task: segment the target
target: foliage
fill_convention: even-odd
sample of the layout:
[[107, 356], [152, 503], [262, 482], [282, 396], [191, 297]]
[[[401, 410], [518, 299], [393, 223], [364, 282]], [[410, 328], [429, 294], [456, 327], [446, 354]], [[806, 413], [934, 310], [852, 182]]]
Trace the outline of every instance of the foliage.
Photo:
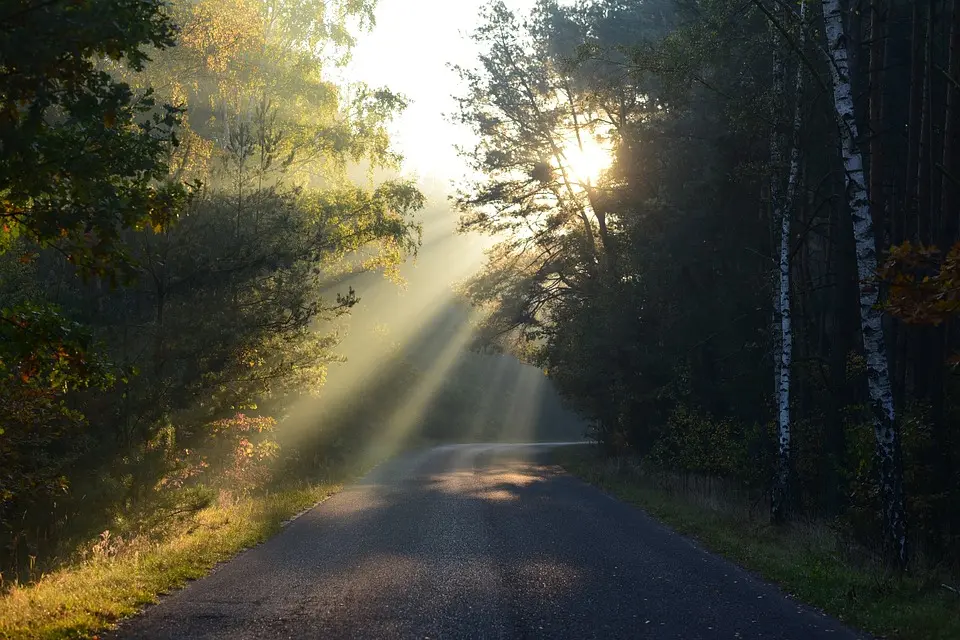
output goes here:
[[64, 472], [76, 458], [67, 450], [59, 449], [60, 440], [81, 440], [86, 422], [83, 415], [66, 402], [68, 392], [92, 387], [104, 390], [113, 385], [116, 377], [112, 367], [96, 356], [89, 329], [67, 319], [55, 307], [26, 304], [0, 312], [0, 404], [4, 417], [0, 432], [0, 457], [4, 462], [4, 470], [0, 477], [0, 518], [6, 520], [13, 516], [11, 509], [16, 500], [34, 500], [61, 493], [69, 487]]
[[[791, 203], [790, 271], [793, 344], [789, 507], [795, 514], [836, 517], [866, 545], [877, 544], [882, 526], [878, 450], [868, 436], [867, 369], [861, 338], [858, 264], [838, 147], [839, 131], [827, 59], [820, 45], [821, 6], [808, 5], [806, 20], [777, 3], [583, 0], [572, 4], [543, 0], [527, 15], [515, 15], [501, 2], [490, 3], [473, 38], [480, 51], [476, 67], [460, 70], [464, 87], [458, 114], [478, 139], [463, 155], [480, 177], [462, 181], [458, 203], [462, 229], [489, 234], [497, 240], [483, 272], [463, 289], [485, 313], [483, 343], [512, 349], [544, 368], [568, 400], [592, 423], [591, 435], [612, 455], [643, 455], [682, 473], [716, 475], [752, 487], [769, 487], [775, 473], [773, 354], [778, 353], [772, 319], [779, 241], [769, 185], [785, 182], [787, 168], [771, 157], [771, 139], [784, 137], [795, 107], [800, 116], [798, 185]], [[955, 86], [941, 73], [928, 76], [930, 60], [960, 73], [960, 48], [947, 46], [960, 32], [960, 11], [939, 0], [930, 6], [896, 0], [875, 0], [847, 17], [851, 55], [857, 56], [854, 86], [866, 88], [854, 108], [862, 139], [878, 246], [887, 262], [869, 281], [880, 288], [903, 451], [889, 459], [903, 459], [911, 532], [923, 555], [957, 567], [958, 441], [949, 426], [957, 417], [958, 386], [948, 367], [956, 362], [956, 222], [958, 147], [954, 140], [960, 118]], [[610, 162], [584, 180], [570, 178], [580, 135], [599, 138]], [[800, 71], [811, 91], [779, 90], [772, 73], [776, 56], [788, 78]], [[927, 12], [952, 19], [930, 23]]]
[[193, 448], [168, 452], [175, 467], [158, 481], [158, 489], [181, 488], [185, 486], [216, 486], [240, 494], [269, 485], [272, 474], [272, 468], [280, 453], [280, 447], [275, 438], [276, 420], [270, 417], [254, 416], [238, 413], [234, 417], [221, 419], [202, 427], [199, 434], [191, 438]]
[[746, 447], [749, 440], [737, 424], [730, 420], [715, 421], [704, 415], [680, 405], [670, 416], [664, 428], [664, 435], [657, 440], [650, 454], [652, 460], [688, 473], [731, 478], [746, 477], [756, 468], [749, 456]]
[[26, 303], [15, 308], [0, 310], [0, 331], [2, 350], [0, 354], [0, 374], [9, 383], [18, 382], [22, 384], [64, 392], [93, 385], [105, 388], [113, 384], [113, 378], [104, 362], [88, 361], [88, 355], [92, 350], [92, 336], [86, 328], [65, 318], [56, 308], [49, 305], [39, 306]]
[[[368, 160], [374, 164], [394, 165], [398, 158], [391, 148], [386, 126], [393, 115], [405, 107], [405, 99], [386, 88], [371, 88], [364, 85], [338, 85], [327, 70], [348, 60], [356, 29], [371, 25], [373, 3], [365, 0], [231, 0], [228, 5], [216, 0], [193, 2], [178, 0], [169, 9], [181, 32], [178, 46], [157, 51], [143, 73], [131, 74], [127, 67], [116, 70], [134, 86], [155, 87], [167, 100], [188, 108], [180, 136], [184, 141], [173, 160], [177, 175], [209, 179], [227, 153], [233, 153], [241, 175], [248, 170], [253, 178], [267, 165], [263, 147], [268, 147], [274, 164], [286, 164], [288, 180], [302, 185], [321, 180], [328, 183], [337, 181], [346, 161]], [[269, 142], [252, 155], [254, 123], [270, 122], [264, 141]]]
[[102, 69], [99, 60], [122, 61], [133, 70], [142, 70], [148, 61], [145, 47], [171, 47], [176, 31], [159, 1], [119, 0], [71, 3], [24, 1], [8, 4], [0, 17], [0, 64], [5, 70], [0, 83], [0, 144], [4, 150], [0, 164], [0, 212], [3, 222], [0, 246], [9, 247], [11, 239], [22, 236], [42, 247], [56, 247], [85, 275], [111, 273], [126, 262], [125, 247], [119, 240], [120, 231], [134, 227], [162, 228], [175, 219], [185, 194], [183, 187], [167, 181], [167, 154], [176, 141], [174, 130], [181, 112], [171, 105], [157, 105], [150, 90], [137, 93]]
[[946, 255], [941, 256], [941, 251], [935, 246], [913, 245], [908, 240], [900, 245], [891, 247], [887, 259], [879, 273], [879, 278], [889, 287], [885, 307], [892, 315], [909, 324], [926, 324], [939, 325], [960, 314], [960, 297], [957, 284], [960, 280], [960, 244], [955, 244]]
[[0, 97], [0, 198], [4, 208], [0, 273], [0, 470], [0, 573], [27, 578], [35, 568], [49, 569], [110, 522], [141, 522], [148, 531], [168, 497], [221, 489], [254, 494], [275, 482], [275, 469], [300, 454], [294, 441], [281, 444], [277, 425], [297, 401], [320, 392], [328, 363], [340, 360], [333, 322], [360, 300], [356, 290], [334, 286], [344, 273], [367, 270], [395, 277], [398, 264], [418, 251], [423, 196], [412, 183], [400, 179], [358, 187], [346, 178], [348, 164], [392, 169], [399, 162], [387, 134], [389, 122], [407, 103], [387, 89], [336, 83], [331, 69], [347, 61], [357, 30], [371, 25], [373, 3], [364, 1], [262, 0], [145, 2], [122, 0], [66, 3], [25, 1], [0, 10]]

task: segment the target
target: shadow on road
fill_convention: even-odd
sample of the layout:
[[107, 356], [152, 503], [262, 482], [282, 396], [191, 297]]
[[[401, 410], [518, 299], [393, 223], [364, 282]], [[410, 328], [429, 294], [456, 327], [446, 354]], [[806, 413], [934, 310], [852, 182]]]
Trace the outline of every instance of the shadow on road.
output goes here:
[[633, 509], [568, 476], [546, 462], [542, 448], [472, 445], [444, 447], [408, 454], [379, 467], [364, 480], [295, 521], [283, 534], [246, 554], [157, 607], [125, 628], [122, 638], [251, 638], [274, 637], [380, 638], [643, 638], [852, 638], [856, 636], [833, 621], [800, 606], [733, 565], [707, 553]]

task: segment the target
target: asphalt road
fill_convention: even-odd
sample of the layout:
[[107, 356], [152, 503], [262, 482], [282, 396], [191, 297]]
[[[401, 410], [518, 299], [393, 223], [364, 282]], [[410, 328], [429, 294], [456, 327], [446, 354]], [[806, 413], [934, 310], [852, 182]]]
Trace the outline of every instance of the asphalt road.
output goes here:
[[379, 467], [363, 480], [296, 519], [275, 538], [243, 554], [121, 626], [118, 638], [220, 638], [234, 640], [276, 638], [686, 638], [850, 639], [858, 636], [838, 623], [799, 604], [734, 565], [708, 553], [645, 515], [543, 462], [543, 446], [491, 445], [456, 445], [403, 456]]

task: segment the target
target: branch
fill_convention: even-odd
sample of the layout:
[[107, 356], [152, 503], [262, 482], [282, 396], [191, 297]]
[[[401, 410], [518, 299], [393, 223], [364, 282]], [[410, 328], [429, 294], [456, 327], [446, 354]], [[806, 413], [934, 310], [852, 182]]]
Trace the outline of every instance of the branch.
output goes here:
[[[770, 23], [783, 37], [785, 41], [789, 46], [797, 55], [802, 63], [809, 71], [819, 86], [824, 90], [832, 94], [832, 89], [829, 88], [820, 76], [815, 66], [805, 53], [802, 47], [795, 42], [788, 30], [773, 14], [764, 4], [762, 0], [750, 0], [752, 4], [758, 8], [767, 18]], [[828, 54], [827, 59], [832, 61]]]

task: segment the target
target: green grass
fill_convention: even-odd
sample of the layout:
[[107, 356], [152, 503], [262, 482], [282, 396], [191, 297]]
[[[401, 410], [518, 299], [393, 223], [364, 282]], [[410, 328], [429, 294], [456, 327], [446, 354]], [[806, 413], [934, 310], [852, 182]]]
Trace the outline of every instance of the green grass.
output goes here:
[[851, 626], [887, 638], [937, 640], [960, 639], [960, 595], [943, 586], [943, 576], [917, 571], [902, 575], [888, 570], [859, 549], [845, 542], [826, 523], [797, 523], [785, 528], [769, 526], [765, 505], [754, 504], [734, 490], [704, 479], [691, 485], [674, 476], [626, 460], [602, 460], [593, 449], [580, 448], [557, 451], [557, 462], [572, 474], [645, 511], [681, 533], [696, 539], [705, 547], [774, 582], [791, 595], [830, 614]]
[[109, 628], [117, 621], [134, 614], [145, 605], [156, 601], [159, 595], [181, 587], [189, 580], [204, 576], [219, 562], [229, 559], [242, 550], [260, 543], [279, 531], [286, 520], [329, 496], [339, 488], [335, 485], [316, 484], [293, 487], [239, 500], [222, 499], [185, 519], [175, 529], [158, 536], [114, 543], [108, 538], [94, 547], [85, 560], [49, 573], [33, 584], [14, 586], [0, 597], [0, 638], [23, 640], [35, 639], [90, 638]]

